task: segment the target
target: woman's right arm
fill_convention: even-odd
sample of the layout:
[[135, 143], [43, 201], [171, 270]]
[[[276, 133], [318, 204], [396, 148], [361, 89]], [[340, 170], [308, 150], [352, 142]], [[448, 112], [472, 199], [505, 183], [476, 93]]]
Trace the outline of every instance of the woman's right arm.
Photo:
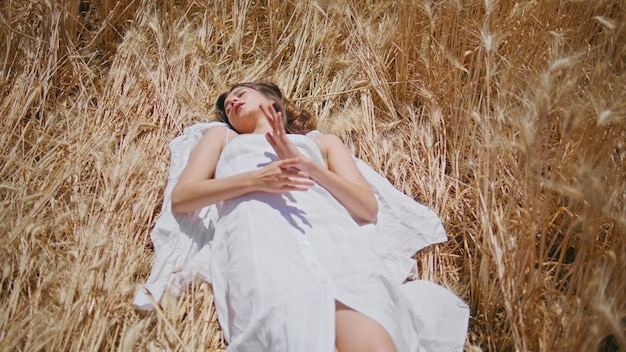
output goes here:
[[251, 192], [261, 191], [274, 193], [295, 190], [305, 190], [314, 183], [307, 175], [292, 168], [298, 161], [297, 159], [289, 159], [276, 161], [263, 168], [219, 179], [214, 178], [215, 171], [221, 152], [226, 141], [226, 127], [214, 127], [207, 130], [192, 153], [190, 159], [173, 190], [171, 204], [173, 212], [185, 212], [194, 211], [205, 206], [229, 199], [235, 198]]

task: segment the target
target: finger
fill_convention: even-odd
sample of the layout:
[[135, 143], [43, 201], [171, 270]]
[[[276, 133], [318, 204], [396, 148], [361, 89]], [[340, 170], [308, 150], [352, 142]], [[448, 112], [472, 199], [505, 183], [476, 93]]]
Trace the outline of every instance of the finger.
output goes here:
[[283, 159], [279, 161], [278, 162], [278, 166], [281, 168], [288, 168], [299, 163], [299, 158], [295, 157], [297, 158]]
[[300, 170], [296, 167], [291, 166], [291, 167], [288, 168], [284, 170], [289, 173], [290, 176], [296, 177], [304, 179], [311, 179], [308, 173], [305, 172]]
[[266, 139], [271, 146], [275, 149], [276, 147], [276, 142], [274, 138], [271, 133], [266, 133]]
[[281, 113], [279, 112], [277, 113], [273, 105], [271, 104], [267, 104], [269, 105], [263, 105], [262, 108], [275, 132], [279, 131], [284, 134], [284, 127], [282, 124]]
[[280, 170], [282, 170], [279, 172], [283, 173], [288, 169], [298, 164], [299, 161], [295, 158], [291, 158], [289, 159], [280, 159], [272, 163], [267, 167], [276, 167]]
[[305, 191], [309, 189], [311, 187], [307, 186], [303, 186], [297, 185], [298, 186], [293, 186], [292, 185], [291, 190], [301, 191]]
[[283, 186], [284, 187], [295, 187], [303, 189], [307, 189], [315, 184], [316, 183], [309, 179], [295, 178], [290, 178], [292, 177], [288, 178], [287, 179], [288, 183], [287, 181]]
[[271, 108], [271, 105], [268, 106], [264, 104], [259, 104], [260, 109], [264, 114], [266, 118], [272, 127], [274, 127], [276, 118], [275, 113]]
[[282, 170], [284, 170], [283, 172], [288, 174], [289, 176], [301, 178], [307, 178], [300, 175], [300, 170], [293, 166], [290, 167]]
[[266, 108], [265, 104], [261, 103], [258, 106], [259, 108], [264, 114], [267, 118], [271, 118], [269, 110]]
[[[276, 128], [280, 133], [280, 135], [284, 135], [285, 133], [285, 129], [283, 125], [282, 114], [282, 112], [278, 112], [277, 114], [276, 112], [276, 118], [275, 120]], [[273, 107], [272, 108], [273, 110]]]
[[302, 186], [288, 185], [286, 185], [282, 187], [281, 186], [280, 191], [304, 191], [308, 190], [308, 187]]
[[312, 186], [316, 184], [315, 181], [309, 178], [303, 178], [305, 179], [300, 179], [301, 185], [308, 187]]
[[301, 177], [299, 178], [311, 179], [308, 173], [298, 170], [297, 171], [296, 176]]
[[274, 107], [273, 104], [269, 104], [268, 107], [267, 107], [273, 119], [274, 123], [277, 127], [279, 126], [283, 126], [280, 123], [280, 119], [278, 118], [279, 116]]
[[282, 111], [276, 111], [273, 105], [272, 104], [271, 109], [272, 109], [274, 118], [275, 118], [275, 122], [277, 130], [279, 130], [281, 135], [285, 135], [285, 127], [283, 123], [283, 120]]

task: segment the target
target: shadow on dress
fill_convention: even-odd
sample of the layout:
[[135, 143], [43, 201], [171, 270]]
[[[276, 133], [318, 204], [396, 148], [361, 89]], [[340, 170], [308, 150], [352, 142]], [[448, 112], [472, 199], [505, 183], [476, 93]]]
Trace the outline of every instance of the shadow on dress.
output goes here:
[[[304, 226], [313, 227], [306, 217], [306, 212], [294, 205], [297, 201], [290, 191], [278, 194], [269, 194], [265, 198], [264, 202], [273, 208], [279, 211], [289, 224], [293, 226], [297, 230], [303, 234], [307, 233], [303, 227]], [[265, 152], [264, 155], [270, 159], [268, 162], [257, 164], [257, 167], [262, 168], [272, 163], [272, 162], [280, 160], [276, 154]]]

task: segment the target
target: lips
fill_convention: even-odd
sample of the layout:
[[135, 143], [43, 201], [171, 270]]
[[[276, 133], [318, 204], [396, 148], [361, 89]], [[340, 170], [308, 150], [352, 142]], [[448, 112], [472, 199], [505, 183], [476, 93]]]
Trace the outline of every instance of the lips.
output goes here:
[[238, 113], [241, 108], [244, 104], [244, 102], [240, 102], [236, 103], [233, 107], [233, 111], [234, 109], [235, 113]]

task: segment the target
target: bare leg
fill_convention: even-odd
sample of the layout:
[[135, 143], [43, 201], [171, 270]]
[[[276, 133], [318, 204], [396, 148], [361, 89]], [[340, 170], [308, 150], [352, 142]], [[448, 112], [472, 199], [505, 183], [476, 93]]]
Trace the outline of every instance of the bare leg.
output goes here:
[[384, 328], [379, 323], [368, 317], [346, 306], [340, 302], [336, 301], [336, 352], [396, 352], [395, 346], [390, 336]]

